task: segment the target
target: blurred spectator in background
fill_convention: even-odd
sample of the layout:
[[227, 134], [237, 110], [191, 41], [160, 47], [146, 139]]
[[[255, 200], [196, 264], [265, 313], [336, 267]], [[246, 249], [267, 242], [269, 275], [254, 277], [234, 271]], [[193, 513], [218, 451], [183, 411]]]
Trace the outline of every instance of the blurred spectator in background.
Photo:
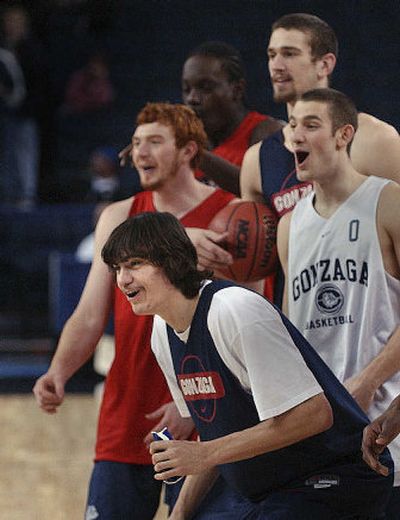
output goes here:
[[[101, 213], [106, 206], [110, 203], [124, 198], [120, 188], [120, 171], [118, 154], [117, 150], [110, 146], [103, 146], [95, 149], [92, 153], [89, 159], [89, 170], [91, 177], [89, 190], [83, 200], [83, 202], [90, 203], [96, 203], [93, 216], [93, 229], [94, 229]], [[76, 253], [76, 258], [82, 262], [91, 262], [94, 250], [94, 232], [84, 238], [78, 246]]]
[[109, 107], [114, 100], [115, 96], [114, 88], [111, 82], [108, 63], [104, 54], [100, 52], [91, 55], [86, 65], [82, 68], [74, 72], [67, 83], [65, 96], [64, 109], [65, 113], [82, 113], [91, 112]]
[[30, 20], [27, 12], [22, 6], [12, 5], [3, 10], [1, 23], [0, 46], [12, 53], [22, 71], [26, 89], [26, 94], [22, 102], [9, 107], [4, 127], [3, 141], [4, 149], [1, 166], [1, 176], [5, 187], [4, 200], [24, 208], [28, 208], [34, 205], [37, 199], [40, 153], [39, 120], [48, 102], [47, 97], [47, 75], [43, 51], [41, 46], [32, 35], [30, 29]]
[[22, 71], [14, 55], [10, 52], [0, 47], [0, 109], [3, 111], [8, 109], [12, 109], [19, 106], [24, 100], [26, 93], [25, 84]]
[[22, 71], [14, 55], [10, 52], [0, 47], [0, 201], [7, 202], [10, 195], [9, 192], [11, 187], [6, 170], [7, 165], [5, 160], [7, 152], [7, 146], [8, 142], [7, 133], [12, 125], [12, 119], [14, 111], [18, 109], [24, 99], [26, 94], [25, 83]]
[[112, 202], [124, 198], [119, 196], [120, 190], [120, 171], [118, 154], [117, 150], [109, 146], [103, 146], [95, 149], [92, 153], [89, 159], [90, 187], [84, 198], [84, 202], [92, 203], [95, 202]]

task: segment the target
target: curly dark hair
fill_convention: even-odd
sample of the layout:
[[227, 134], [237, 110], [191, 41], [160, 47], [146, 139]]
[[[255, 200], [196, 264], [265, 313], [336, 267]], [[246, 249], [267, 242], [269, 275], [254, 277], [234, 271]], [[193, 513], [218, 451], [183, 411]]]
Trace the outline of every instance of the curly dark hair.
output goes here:
[[228, 77], [229, 81], [238, 81], [245, 78], [246, 76], [244, 63], [241, 55], [238, 49], [222, 41], [206, 41], [201, 44], [190, 51], [186, 58], [186, 60], [194, 56], [203, 56], [212, 57], [218, 59], [221, 63], [222, 70], [224, 70]]

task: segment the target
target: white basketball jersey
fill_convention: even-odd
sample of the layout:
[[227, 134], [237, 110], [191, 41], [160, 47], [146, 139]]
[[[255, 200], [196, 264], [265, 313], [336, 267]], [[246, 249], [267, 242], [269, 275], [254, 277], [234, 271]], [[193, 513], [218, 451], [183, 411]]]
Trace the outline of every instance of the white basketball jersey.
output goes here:
[[[289, 318], [310, 342], [341, 382], [358, 373], [377, 356], [400, 323], [400, 281], [385, 273], [376, 224], [377, 205], [382, 189], [390, 181], [371, 176], [327, 219], [318, 215], [313, 206], [313, 193], [298, 203], [293, 211], [290, 228], [288, 264], [288, 290]], [[400, 372], [383, 384], [376, 394], [374, 402], [368, 411], [370, 419], [379, 416], [400, 392]], [[400, 471], [400, 436], [390, 446], [398, 471]], [[400, 485], [400, 472], [395, 482]]]

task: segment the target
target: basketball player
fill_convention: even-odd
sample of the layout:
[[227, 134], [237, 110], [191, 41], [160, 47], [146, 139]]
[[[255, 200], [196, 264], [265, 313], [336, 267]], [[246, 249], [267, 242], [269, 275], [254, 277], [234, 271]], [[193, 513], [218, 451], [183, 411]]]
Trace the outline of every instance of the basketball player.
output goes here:
[[[355, 170], [348, 153], [358, 122], [357, 111], [352, 101], [340, 92], [330, 89], [317, 89], [303, 94], [294, 106], [289, 121], [298, 179], [303, 182], [312, 182], [314, 191], [296, 204], [295, 209], [280, 220], [278, 235], [278, 249], [285, 276], [285, 292], [284, 309], [293, 323], [309, 341], [371, 419], [380, 415], [399, 392], [400, 386], [400, 186], [396, 183], [374, 176], [366, 176]], [[389, 444], [395, 464], [395, 486], [400, 486], [400, 438]], [[400, 487], [396, 487], [385, 518], [391, 520], [398, 519], [400, 508]]]
[[[239, 168], [231, 168], [231, 164], [240, 167], [246, 150], [252, 145], [281, 128], [282, 124], [273, 118], [248, 109], [245, 102], [246, 90], [245, 68], [239, 51], [233, 47], [223, 42], [210, 41], [202, 44], [190, 52], [184, 64], [182, 74], [182, 98], [184, 103], [195, 111], [204, 124], [211, 152], [207, 152], [202, 156], [201, 165], [202, 171], [198, 177], [205, 176], [232, 193], [239, 194]], [[236, 181], [232, 184], [229, 180], [233, 177], [224, 173], [235, 172]]]
[[207, 140], [201, 122], [190, 109], [182, 105], [156, 103], [146, 105], [137, 118], [137, 126], [132, 139], [132, 159], [139, 173], [144, 192], [125, 200], [109, 205], [101, 215], [95, 231], [95, 255], [85, 288], [77, 308], [65, 326], [49, 370], [35, 383], [34, 392], [39, 405], [45, 412], [55, 413], [63, 401], [65, 383], [91, 356], [105, 328], [111, 308], [114, 303], [115, 343], [115, 358], [106, 380], [98, 427], [95, 460], [89, 491], [87, 515], [105, 520], [152, 519], [158, 507], [161, 483], [154, 480], [149, 452], [145, 443], [151, 438], [150, 431], [168, 425], [174, 437], [184, 439], [192, 433], [193, 425], [192, 419], [181, 419], [173, 403], [163, 376], [150, 349], [152, 318], [133, 315], [129, 304], [119, 291], [115, 290], [113, 277], [100, 257], [101, 248], [112, 230], [129, 216], [145, 211], [168, 211], [178, 217], [185, 226], [191, 226], [201, 255], [210, 255], [225, 264], [228, 254], [216, 244], [223, 235], [204, 230], [214, 215], [234, 198], [231, 194], [195, 181], [194, 172]]
[[[219, 519], [202, 514], [207, 501], [200, 505], [201, 500], [220, 472], [235, 492], [227, 506], [229, 515], [222, 518], [294, 520], [339, 519], [378, 519], [382, 513], [392, 485], [392, 475], [384, 477], [371, 470], [362, 460], [360, 448], [361, 433], [368, 420], [355, 402], [292, 324], [261, 295], [229, 282], [210, 282], [206, 280], [210, 272], [198, 271], [196, 251], [178, 220], [168, 213], [144, 213], [126, 221], [113, 231], [102, 251], [103, 259], [115, 273], [117, 284], [136, 315], [155, 314], [152, 347], [166, 377], [172, 393], [182, 415], [193, 418], [202, 441], [157, 441], [150, 445], [157, 481], [180, 475], [188, 475], [170, 519], [177, 520], [192, 518], [197, 510], [196, 519]], [[392, 465], [385, 450], [383, 463]]]
[[[314, 15], [301, 13], [284, 15], [274, 23], [267, 51], [269, 72], [273, 87], [274, 100], [280, 103], [285, 102], [289, 121], [295, 102], [304, 92], [315, 88], [328, 87], [330, 76], [335, 68], [338, 45], [335, 33], [327, 23]], [[241, 196], [245, 199], [268, 202], [280, 217], [295, 206], [296, 201], [310, 192], [311, 186], [309, 182], [299, 180], [296, 176], [295, 163], [290, 137], [290, 127], [288, 123], [284, 128], [250, 148], [246, 153], [240, 174]], [[352, 146], [350, 155], [356, 170], [365, 175], [375, 175], [400, 182], [400, 136], [393, 127], [365, 113], [359, 113], [358, 118], [358, 129]]]
[[396, 436], [400, 434], [400, 395], [394, 399], [386, 411], [371, 423], [365, 427], [363, 435], [362, 448], [364, 460], [374, 469], [382, 475], [388, 475], [389, 469], [379, 461], [379, 457], [384, 449]]
[[[205, 149], [200, 162], [200, 168], [196, 173], [197, 177], [211, 180], [226, 190], [239, 195], [239, 173], [243, 158], [248, 147], [281, 128], [282, 124], [273, 118], [248, 109], [246, 105], [246, 88], [245, 69], [242, 58], [238, 50], [225, 42], [207, 41], [192, 50], [185, 61], [182, 72], [182, 98], [184, 103], [194, 110], [203, 123], [208, 139], [208, 146], [211, 151]], [[123, 165], [130, 148], [128, 145], [120, 154]]]

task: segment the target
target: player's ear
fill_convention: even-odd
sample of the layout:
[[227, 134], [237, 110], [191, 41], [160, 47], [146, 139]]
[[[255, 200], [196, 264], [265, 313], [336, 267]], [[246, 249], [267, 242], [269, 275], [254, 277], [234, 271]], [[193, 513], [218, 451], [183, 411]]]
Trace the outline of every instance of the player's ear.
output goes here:
[[338, 129], [336, 132], [337, 139], [337, 143], [338, 147], [346, 147], [350, 143], [354, 136], [355, 132], [355, 131], [354, 127], [350, 124], [346, 124]]
[[242, 78], [233, 82], [233, 99], [238, 102], [243, 101], [245, 94], [246, 86], [246, 82], [244, 78]]
[[336, 56], [332, 53], [327, 53], [321, 57], [319, 61], [319, 66], [318, 75], [319, 79], [321, 79], [325, 77], [328, 78], [332, 73], [335, 67], [336, 63]]
[[182, 156], [186, 159], [189, 164], [198, 151], [198, 146], [196, 142], [192, 140], [190, 140], [185, 144], [181, 150], [182, 154]]

